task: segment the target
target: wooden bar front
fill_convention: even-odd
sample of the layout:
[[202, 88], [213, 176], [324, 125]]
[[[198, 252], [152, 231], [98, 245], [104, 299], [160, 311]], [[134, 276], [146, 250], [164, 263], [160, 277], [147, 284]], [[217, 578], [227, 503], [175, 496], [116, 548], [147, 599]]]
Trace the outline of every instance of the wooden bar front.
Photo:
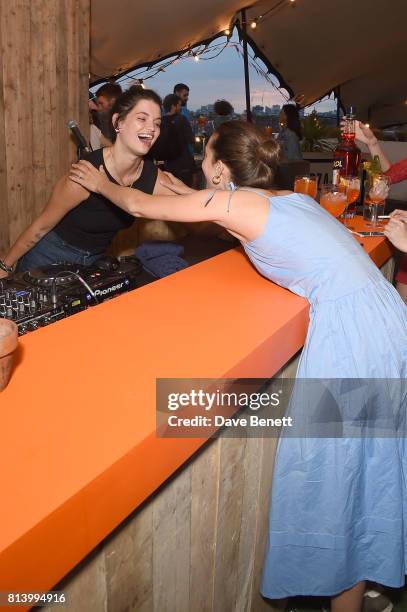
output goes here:
[[[70, 596], [69, 611], [228, 611], [272, 609], [258, 594], [267, 528], [267, 517], [276, 439], [218, 439], [205, 444], [204, 439], [164, 439], [155, 437], [155, 378], [197, 378], [293, 376], [308, 324], [308, 302], [262, 278], [252, 267], [240, 249], [234, 250], [20, 338], [20, 358], [8, 388], [1, 394], [2, 440], [0, 447], [2, 497], [0, 516], [0, 591], [43, 591], [52, 588], [91, 552], [95, 551], [58, 586]], [[391, 249], [383, 238], [366, 239], [365, 247], [379, 267], [387, 263], [386, 276], [392, 272]]]

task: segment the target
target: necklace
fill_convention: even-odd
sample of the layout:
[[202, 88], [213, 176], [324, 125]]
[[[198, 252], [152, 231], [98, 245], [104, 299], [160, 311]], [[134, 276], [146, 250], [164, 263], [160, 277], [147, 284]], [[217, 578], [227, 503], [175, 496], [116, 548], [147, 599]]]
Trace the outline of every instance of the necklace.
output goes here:
[[143, 166], [143, 159], [141, 159], [137, 167], [135, 176], [130, 184], [125, 184], [124, 180], [121, 177], [119, 172], [118, 172], [113, 153], [111, 149], [109, 150], [110, 158], [111, 159], [114, 169], [115, 173], [119, 180], [119, 184], [124, 187], [133, 187], [134, 184], [138, 179], [140, 177]]

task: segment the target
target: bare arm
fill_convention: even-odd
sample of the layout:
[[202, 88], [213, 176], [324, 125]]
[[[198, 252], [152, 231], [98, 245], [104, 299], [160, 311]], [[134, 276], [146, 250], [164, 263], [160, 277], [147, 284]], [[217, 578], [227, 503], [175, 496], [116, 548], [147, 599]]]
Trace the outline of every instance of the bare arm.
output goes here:
[[[83, 160], [71, 166], [70, 179], [84, 186], [87, 190], [102, 194], [112, 202], [133, 216], [157, 219], [167, 221], [176, 221], [192, 223], [203, 221], [213, 221], [223, 227], [240, 240], [244, 241], [253, 239], [261, 233], [269, 213], [269, 203], [267, 199], [253, 193], [217, 191], [203, 190], [195, 192], [189, 195], [153, 196], [134, 189], [119, 186], [109, 181], [103, 171], [99, 171], [88, 162]], [[233, 205], [229, 204], [233, 194]]]
[[[168, 172], [163, 172], [159, 170], [156, 183], [154, 190], [153, 195], [167, 195], [171, 194], [186, 195], [196, 193], [198, 190], [191, 188]], [[211, 222], [203, 221], [202, 222], [190, 223], [188, 226], [188, 231], [196, 236], [207, 237], [217, 236], [225, 231], [215, 223]]]
[[187, 195], [150, 195], [138, 190], [120, 186], [108, 180], [102, 167], [98, 170], [87, 161], [83, 160], [71, 166], [70, 180], [83, 186], [90, 191], [101, 194], [116, 205], [135, 217], [140, 217], [161, 220], [187, 222], [218, 220], [217, 215], [213, 206], [206, 207], [205, 204], [214, 193], [207, 190], [198, 191]]
[[88, 197], [90, 193], [79, 185], [72, 183], [66, 175], [57, 182], [47, 203], [40, 215], [31, 224], [17, 239], [5, 257], [4, 262], [9, 266], [11, 266], [49, 232], [53, 229], [66, 213]]
[[390, 168], [391, 164], [378, 142], [378, 141], [372, 130], [359, 121], [355, 121], [355, 135], [357, 140], [367, 145], [367, 146], [372, 157], [378, 156], [383, 172], [385, 172]]

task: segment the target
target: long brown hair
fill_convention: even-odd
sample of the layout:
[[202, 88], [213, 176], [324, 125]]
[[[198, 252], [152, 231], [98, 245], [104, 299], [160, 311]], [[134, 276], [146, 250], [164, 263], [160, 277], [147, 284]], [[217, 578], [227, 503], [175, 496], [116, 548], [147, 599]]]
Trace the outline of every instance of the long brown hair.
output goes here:
[[211, 144], [215, 161], [221, 160], [230, 171], [232, 181], [238, 186], [247, 186], [268, 189], [273, 187], [275, 175], [280, 159], [280, 145], [276, 140], [272, 139], [257, 127], [252, 124], [241, 121], [228, 121], [219, 126], [211, 139]]

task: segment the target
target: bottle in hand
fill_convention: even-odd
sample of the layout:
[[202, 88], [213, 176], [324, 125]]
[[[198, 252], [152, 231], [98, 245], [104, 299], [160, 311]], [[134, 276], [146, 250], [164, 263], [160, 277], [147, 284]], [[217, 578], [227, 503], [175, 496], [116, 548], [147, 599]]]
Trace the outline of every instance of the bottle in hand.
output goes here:
[[361, 151], [357, 146], [355, 142], [355, 107], [349, 107], [344, 118], [344, 127], [341, 139], [334, 152], [333, 171], [333, 184], [340, 184], [340, 177], [351, 176], [358, 176], [361, 157]]

